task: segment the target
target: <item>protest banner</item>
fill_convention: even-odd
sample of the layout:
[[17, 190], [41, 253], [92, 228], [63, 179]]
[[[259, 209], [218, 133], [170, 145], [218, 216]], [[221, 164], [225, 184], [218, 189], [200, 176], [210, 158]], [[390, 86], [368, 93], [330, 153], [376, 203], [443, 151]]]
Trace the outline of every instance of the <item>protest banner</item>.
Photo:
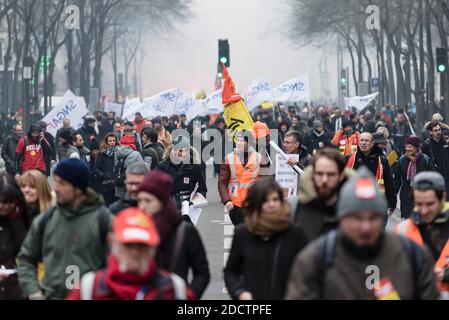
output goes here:
[[[284, 198], [287, 199], [296, 196], [298, 191], [297, 189], [299, 176], [294, 170], [288, 163], [288, 159], [285, 158], [282, 154], [278, 153], [276, 159], [276, 171], [275, 178], [278, 183], [284, 192]], [[293, 155], [288, 155], [288, 158], [294, 159], [295, 161], [299, 161], [299, 157], [298, 153]]]
[[125, 119], [130, 120], [134, 120], [135, 114], [137, 112], [141, 112], [142, 106], [141, 102], [139, 98], [135, 98], [129, 99], [127, 98], [124, 105], [123, 106], [122, 118]]
[[267, 78], [258, 78], [260, 79], [253, 80], [248, 88], [248, 93], [246, 97], [245, 103], [251, 113], [254, 109], [258, 106], [268, 101], [273, 101], [273, 93], [269, 82]]
[[279, 102], [286, 102], [284, 101], [293, 102], [298, 102], [302, 101], [310, 103], [310, 94], [309, 79], [308, 74], [305, 74], [290, 80], [280, 85], [273, 89], [274, 99]]
[[368, 106], [370, 102], [374, 100], [379, 94], [379, 92], [377, 92], [370, 95], [365, 96], [361, 97], [357, 96], [353, 97], [345, 98], [345, 103], [347, 108], [355, 108], [359, 111], [361, 111], [366, 107]]
[[205, 98], [207, 99], [204, 100], [206, 112], [207, 115], [215, 114], [219, 114], [223, 112], [222, 96], [222, 92], [221, 90], [217, 90]]
[[73, 128], [78, 130], [83, 124], [83, 117], [89, 113], [89, 112], [84, 101], [81, 101], [72, 91], [68, 90], [63, 97], [59, 102], [42, 120], [48, 124], [47, 131], [55, 137], [58, 129], [62, 128], [64, 119], [69, 119]]
[[107, 102], [105, 103], [104, 112], [110, 113], [108, 112], [113, 112], [117, 115], [115, 116], [121, 117], [122, 113], [123, 106], [124, 105], [115, 103]]

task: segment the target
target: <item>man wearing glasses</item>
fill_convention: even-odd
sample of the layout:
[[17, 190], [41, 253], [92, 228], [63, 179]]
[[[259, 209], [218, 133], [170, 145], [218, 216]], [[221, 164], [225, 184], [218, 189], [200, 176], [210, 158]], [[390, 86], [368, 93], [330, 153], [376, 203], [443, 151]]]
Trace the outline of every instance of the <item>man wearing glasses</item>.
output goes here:
[[[432, 158], [433, 161], [437, 170], [444, 178], [446, 186], [446, 195], [449, 195], [448, 189], [449, 183], [449, 145], [442, 133], [441, 124], [437, 121], [433, 121], [426, 127], [430, 134], [430, 138], [426, 139], [422, 147], [422, 152]], [[449, 200], [449, 198], [445, 199]]]

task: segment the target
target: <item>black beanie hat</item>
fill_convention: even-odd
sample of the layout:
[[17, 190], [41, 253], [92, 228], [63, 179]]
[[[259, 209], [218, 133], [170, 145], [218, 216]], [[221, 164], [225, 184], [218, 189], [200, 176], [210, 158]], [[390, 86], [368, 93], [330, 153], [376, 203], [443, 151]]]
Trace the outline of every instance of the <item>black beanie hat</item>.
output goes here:
[[78, 159], [68, 159], [59, 163], [54, 170], [53, 174], [57, 176], [71, 184], [75, 187], [80, 189], [84, 192], [86, 192], [88, 185], [90, 172], [88, 167], [86, 163]]

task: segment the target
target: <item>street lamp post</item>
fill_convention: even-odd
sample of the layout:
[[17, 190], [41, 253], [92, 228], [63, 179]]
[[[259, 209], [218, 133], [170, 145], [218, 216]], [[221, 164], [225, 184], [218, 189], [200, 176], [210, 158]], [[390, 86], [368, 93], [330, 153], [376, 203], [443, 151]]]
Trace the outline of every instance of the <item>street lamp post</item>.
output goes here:
[[22, 77], [24, 89], [24, 95], [25, 99], [24, 103], [25, 111], [24, 123], [23, 127], [26, 132], [31, 124], [31, 97], [30, 93], [32, 76], [33, 72], [33, 59], [28, 56], [23, 58], [23, 72]]

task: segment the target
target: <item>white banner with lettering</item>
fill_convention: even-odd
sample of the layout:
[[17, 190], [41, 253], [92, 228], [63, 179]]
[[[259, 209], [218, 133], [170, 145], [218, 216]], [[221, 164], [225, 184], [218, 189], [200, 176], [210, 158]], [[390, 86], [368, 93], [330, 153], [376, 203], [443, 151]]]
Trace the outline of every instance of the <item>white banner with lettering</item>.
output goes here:
[[139, 98], [135, 98], [129, 99], [127, 98], [123, 107], [123, 111], [122, 116], [123, 119], [132, 120], [130, 121], [134, 120], [136, 111], [137, 112], [141, 112], [142, 106], [141, 102]]
[[254, 110], [258, 106], [264, 102], [273, 100], [273, 93], [269, 82], [267, 78], [258, 78], [260, 79], [253, 80], [248, 88], [248, 93], [246, 96], [245, 104], [250, 112]]
[[207, 115], [214, 114], [219, 114], [223, 112], [224, 112], [222, 101], [222, 92], [221, 90], [217, 90], [211, 94], [206, 98], [204, 104], [205, 102], [206, 113]]
[[273, 89], [274, 96], [276, 101], [281, 102], [287, 101], [292, 102], [298, 102], [302, 101], [306, 102], [310, 101], [310, 94], [309, 79], [308, 74], [305, 74], [290, 80], [280, 85]]
[[355, 96], [357, 97], [355, 97], [345, 98], [346, 107], [351, 108], [355, 107], [358, 111], [362, 111], [365, 107], [369, 105], [369, 103], [375, 99], [379, 94], [379, 92], [378, 92], [362, 97]]
[[[278, 153], [276, 160], [276, 173], [275, 178], [278, 183], [284, 191], [284, 197], [289, 198], [297, 196], [297, 192], [298, 182], [299, 176], [288, 163], [288, 160]], [[299, 161], [299, 154], [290, 155], [289, 153], [288, 157], [295, 160], [295, 161]]]
[[114, 103], [110, 102], [107, 102], [105, 105], [104, 111], [108, 113], [109, 112], [115, 112], [113, 113], [117, 114], [115, 115], [120, 117], [122, 113], [122, 109], [123, 105], [121, 104]]
[[150, 119], [158, 116], [162, 117], [164, 116], [168, 117], [172, 116], [175, 112], [175, 108], [178, 100], [178, 94], [180, 93], [180, 89], [175, 88], [160, 93], [149, 98], [144, 99], [142, 103], [142, 108], [141, 112], [143, 116]]
[[84, 123], [83, 117], [89, 113], [89, 111], [86, 106], [85, 102], [78, 98], [72, 91], [68, 90], [63, 97], [63, 98], [42, 120], [48, 124], [47, 131], [55, 137], [58, 129], [62, 128], [64, 119], [69, 119], [72, 127], [75, 129], [79, 129]]

